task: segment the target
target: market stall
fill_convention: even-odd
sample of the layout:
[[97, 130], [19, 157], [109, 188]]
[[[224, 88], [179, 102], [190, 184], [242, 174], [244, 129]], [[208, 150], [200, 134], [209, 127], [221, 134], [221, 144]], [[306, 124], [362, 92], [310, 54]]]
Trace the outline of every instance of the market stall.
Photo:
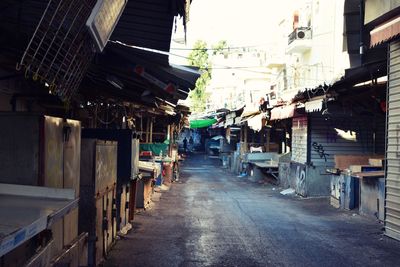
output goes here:
[[[7, 262], [7, 253], [11, 252], [25, 242], [29, 242], [40, 233], [47, 229], [51, 230], [53, 225], [64, 218], [67, 214], [78, 206], [78, 199], [75, 198], [75, 191], [72, 189], [66, 189], [43, 187], [22, 185], [6, 184], [0, 184], [0, 258], [2, 258], [2, 262]], [[38, 246], [32, 245], [34, 251]], [[24, 255], [29, 254], [29, 251], [21, 254]], [[22, 266], [26, 262], [21, 262]]]

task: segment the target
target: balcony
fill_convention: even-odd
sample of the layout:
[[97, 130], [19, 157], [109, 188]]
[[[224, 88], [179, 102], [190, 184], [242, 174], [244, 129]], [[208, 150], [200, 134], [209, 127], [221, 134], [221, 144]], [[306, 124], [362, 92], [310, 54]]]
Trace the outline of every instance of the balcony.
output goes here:
[[303, 53], [308, 51], [311, 49], [312, 31], [310, 27], [299, 27], [294, 30], [288, 37], [288, 47], [285, 51], [289, 54], [298, 53]]

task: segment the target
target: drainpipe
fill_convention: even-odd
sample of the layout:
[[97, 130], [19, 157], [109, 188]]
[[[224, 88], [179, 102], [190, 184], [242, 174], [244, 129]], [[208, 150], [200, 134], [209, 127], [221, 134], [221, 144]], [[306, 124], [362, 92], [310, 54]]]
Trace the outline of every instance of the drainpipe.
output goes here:
[[365, 0], [360, 0], [360, 4], [359, 8], [360, 12], [360, 61], [361, 65], [363, 65], [364, 59], [365, 46], [364, 45], [364, 33], [363, 35], [364, 30], [364, 26], [365, 10]]

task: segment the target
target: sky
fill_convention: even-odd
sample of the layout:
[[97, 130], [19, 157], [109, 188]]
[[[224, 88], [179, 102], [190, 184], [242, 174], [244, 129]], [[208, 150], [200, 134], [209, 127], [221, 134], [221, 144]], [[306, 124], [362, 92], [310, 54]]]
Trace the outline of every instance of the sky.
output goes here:
[[190, 20], [188, 24], [188, 42], [189, 44], [198, 39], [206, 40], [211, 43], [215, 43], [222, 39], [228, 40], [235, 45], [243, 45], [263, 43], [268, 42], [272, 27], [268, 27], [272, 24], [277, 24], [281, 15], [282, 9], [286, 6], [282, 4], [287, 0], [280, 1], [272, 0], [193, 0], [190, 11]]
[[[221, 0], [193, 0], [190, 9], [190, 16], [187, 28], [187, 41], [186, 45], [180, 45], [172, 41], [171, 46], [171, 52], [177, 54], [185, 56], [187, 52], [176, 50], [173, 48], [192, 48], [194, 43], [198, 40], [202, 40], [206, 41], [209, 47], [221, 40], [226, 40], [230, 46], [249, 46], [270, 44], [274, 31], [274, 26], [277, 26], [279, 22], [283, 17], [283, 13], [287, 7], [287, 3], [298, 1], [296, 0]], [[177, 64], [185, 63], [183, 58], [171, 57], [171, 62]], [[182, 31], [178, 30], [175, 36], [182, 35]]]
[[[170, 56], [170, 63], [184, 65], [188, 63], [184, 57], [191, 51], [179, 50], [183, 48], [190, 49], [197, 40], [202, 40], [206, 41], [209, 47], [221, 40], [227, 40], [229, 47], [240, 46], [254, 46], [271, 44], [272, 37], [279, 22], [284, 18], [285, 10], [287, 15], [287, 4], [290, 2], [294, 3], [298, 0], [230, 0], [193, 0], [190, 9], [189, 21], [187, 27], [186, 44], [179, 44], [173, 41], [171, 43], [171, 53], [180, 55], [180, 57]], [[183, 28], [178, 24], [178, 29], [176, 33], [173, 33], [173, 37], [183, 38]]]

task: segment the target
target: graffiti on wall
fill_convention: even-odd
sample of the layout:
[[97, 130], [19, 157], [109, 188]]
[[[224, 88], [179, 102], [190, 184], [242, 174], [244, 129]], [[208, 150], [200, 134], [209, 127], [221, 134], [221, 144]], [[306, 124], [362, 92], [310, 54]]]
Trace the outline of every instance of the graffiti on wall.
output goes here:
[[284, 162], [280, 163], [279, 164], [279, 176], [280, 184], [285, 188], [290, 187], [292, 186], [290, 176], [290, 163]]
[[314, 150], [319, 156], [320, 158], [325, 160], [326, 163], [327, 160], [327, 156], [328, 156], [330, 155], [326, 153], [324, 149], [323, 145], [316, 142], [314, 142], [313, 141], [312, 146]]
[[295, 181], [295, 189], [297, 194], [304, 196], [306, 196], [306, 165], [295, 162], [291, 162], [290, 175]]

